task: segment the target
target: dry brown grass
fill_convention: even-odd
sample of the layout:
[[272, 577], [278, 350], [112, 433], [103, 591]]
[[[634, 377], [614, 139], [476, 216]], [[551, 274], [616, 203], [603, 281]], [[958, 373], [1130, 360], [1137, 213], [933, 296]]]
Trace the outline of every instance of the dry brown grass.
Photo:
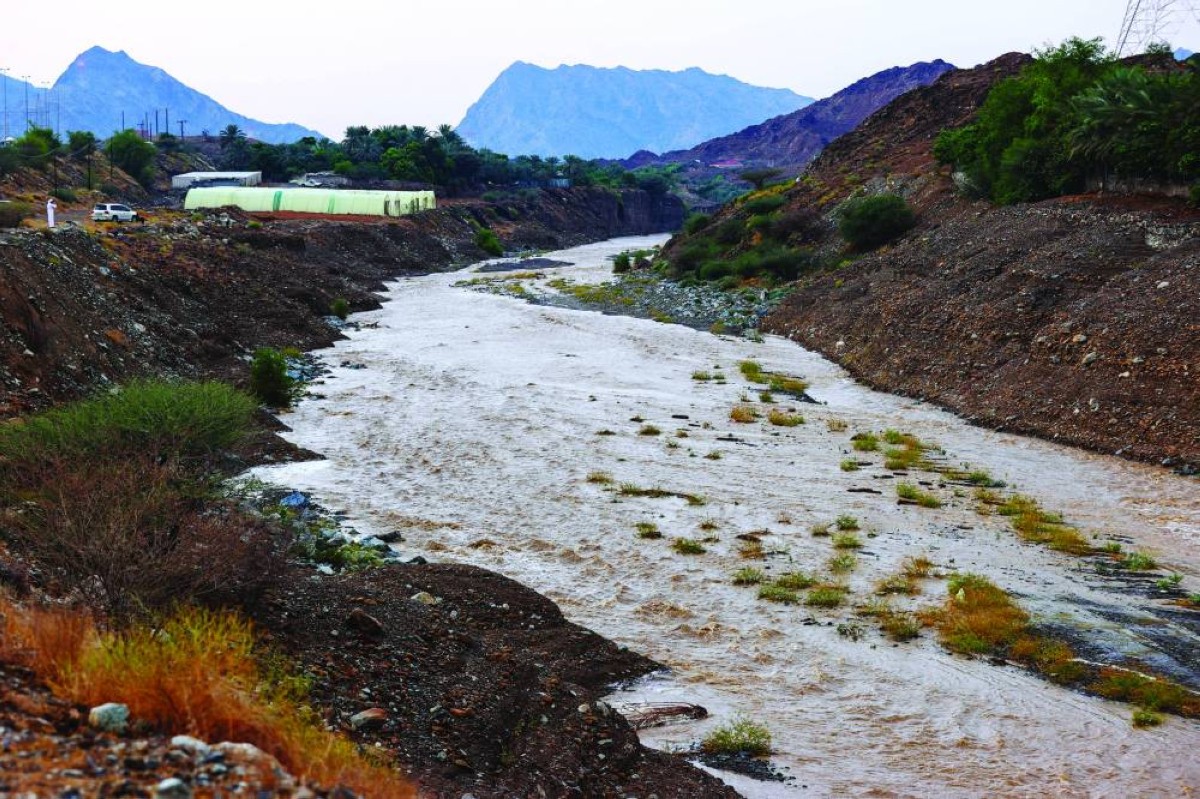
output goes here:
[[751, 423], [760, 417], [755, 407], [745, 404], [740, 404], [733, 407], [730, 413], [730, 419], [735, 422], [740, 423]]
[[157, 627], [140, 626], [120, 632], [99, 632], [86, 615], [64, 610], [29, 609], [0, 598], [0, 611], [4, 622], [0, 656], [31, 668], [60, 696], [85, 705], [116, 701], [127, 705], [133, 718], [164, 734], [186, 733], [208, 741], [247, 742], [274, 756], [293, 774], [330, 785], [339, 783], [355, 791], [386, 799], [409, 799], [417, 793], [394, 770], [364, 759], [353, 743], [326, 730], [312, 711], [305, 709], [295, 680], [266, 680], [259, 664], [251, 625], [234, 613], [186, 609]]

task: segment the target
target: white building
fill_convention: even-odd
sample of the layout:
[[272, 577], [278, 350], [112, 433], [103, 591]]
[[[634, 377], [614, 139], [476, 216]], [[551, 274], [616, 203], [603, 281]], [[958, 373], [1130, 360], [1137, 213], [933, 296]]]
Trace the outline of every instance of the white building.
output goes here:
[[172, 177], [172, 189], [186, 190], [195, 187], [226, 186], [259, 186], [262, 182], [262, 173], [258, 171], [234, 172], [200, 171], [180, 174]]

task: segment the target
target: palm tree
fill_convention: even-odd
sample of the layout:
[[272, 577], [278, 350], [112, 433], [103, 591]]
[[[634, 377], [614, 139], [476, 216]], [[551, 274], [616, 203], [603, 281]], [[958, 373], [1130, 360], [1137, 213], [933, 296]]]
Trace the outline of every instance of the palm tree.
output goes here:
[[223, 150], [236, 141], [244, 140], [246, 136], [245, 132], [240, 129], [238, 125], [231, 123], [220, 132], [219, 137], [220, 146]]

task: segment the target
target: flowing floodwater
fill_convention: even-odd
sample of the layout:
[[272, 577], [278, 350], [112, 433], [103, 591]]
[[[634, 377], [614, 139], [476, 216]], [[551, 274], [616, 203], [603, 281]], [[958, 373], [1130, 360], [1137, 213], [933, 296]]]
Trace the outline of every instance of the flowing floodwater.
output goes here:
[[[859, 472], [840, 471], [854, 432], [897, 428], [942, 446], [949, 461], [987, 469], [1092, 534], [1151, 553], [1200, 591], [1200, 493], [1197, 482], [1153, 468], [973, 427], [929, 405], [864, 389], [828, 361], [782, 338], [756, 343], [649, 321], [538, 305], [455, 286], [462, 273], [407, 279], [392, 285], [384, 308], [354, 317], [365, 327], [320, 355], [333, 369], [319, 392], [286, 418], [292, 441], [327, 455], [327, 460], [262, 469], [258, 476], [312, 493], [324, 506], [344, 510], [361, 533], [400, 530], [403, 552], [482, 566], [508, 575], [555, 600], [570, 619], [670, 666], [670, 677], [649, 679], [611, 697], [613, 702], [692, 701], [708, 707], [710, 718], [644, 732], [648, 745], [683, 748], [738, 714], [762, 722], [774, 733], [775, 761], [792, 780], [769, 784], [720, 773], [747, 796], [1185, 796], [1200, 787], [1200, 724], [1171, 717], [1159, 728], [1138, 731], [1130, 725], [1130, 707], [1058, 688], [1019, 670], [946, 654], [928, 634], [909, 644], [893, 645], [851, 609], [908, 555], [928, 555], [942, 572], [968, 570], [986, 575], [1043, 619], [1083, 631], [1113, 655], [1132, 654], [1188, 677], [1187, 657], [1172, 659], [1153, 645], [1166, 633], [1195, 647], [1195, 631], [1157, 612], [1163, 603], [1097, 574], [1094, 563], [1019, 542], [1000, 517], [980, 517], [963, 491], [934, 486], [944, 508], [901, 507], [879, 457]], [[857, 516], [865, 546], [848, 578], [852, 603], [835, 611], [771, 604], [730, 583], [731, 573], [749, 563], [738, 555], [739, 534], [758, 530], [771, 557], [757, 565], [776, 573], [791, 570], [824, 572], [834, 549], [809, 529], [843, 514]], [[737, 373], [741, 359], [753, 359], [769, 370], [805, 377], [819, 406], [776, 398], [808, 419], [795, 428], [733, 423], [728, 413], [742, 395], [759, 393]], [[581, 281], [601, 280], [612, 254], [660, 240], [627, 238], [553, 254], [576, 265], [553, 273]], [[607, 472], [615, 482], [702, 495], [703, 507], [675, 498], [630, 498], [587, 478], [592, 472]], [[703, 555], [676, 555], [670, 540], [711, 536]], [[944, 580], [929, 580], [910, 606], [943, 601]], [[654, 522], [664, 539], [642, 540], [633, 531], [636, 522]], [[696, 371], [722, 372], [727, 384], [692, 380]], [[847, 422], [846, 431], [830, 431], [829, 419]], [[661, 435], [639, 434], [645, 424], [660, 428]]]

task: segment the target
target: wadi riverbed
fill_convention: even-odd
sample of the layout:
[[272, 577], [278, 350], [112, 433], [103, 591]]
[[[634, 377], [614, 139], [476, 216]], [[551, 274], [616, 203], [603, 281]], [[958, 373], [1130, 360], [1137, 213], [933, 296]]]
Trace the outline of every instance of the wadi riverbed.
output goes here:
[[[741, 716], [768, 726], [783, 783], [718, 773], [747, 797], [902, 796], [1185, 797], [1200, 788], [1200, 722], [1172, 717], [1150, 730], [1130, 725], [1131, 707], [1053, 685], [1022, 669], [949, 654], [928, 630], [911, 642], [894, 643], [856, 612], [908, 558], [927, 557], [935, 566], [918, 594], [890, 600], [900, 610], [944, 603], [947, 573], [981, 573], [1013, 595], [1038, 621], [1080, 637], [1091, 657], [1132, 658], [1199, 690], [1200, 612], [1172, 603], [1171, 596], [1200, 592], [1200, 482], [1161, 469], [979, 428], [922, 402], [866, 390], [835, 365], [781, 337], [754, 341], [641, 319], [550, 306], [472, 289], [473, 269], [393, 282], [381, 309], [354, 316], [360, 327], [319, 357], [332, 371], [284, 420], [290, 441], [325, 455], [325, 460], [259, 468], [257, 477], [310, 493], [363, 534], [400, 531], [402, 554], [482, 566], [513, 578], [553, 599], [570, 619], [670, 667], [609, 697], [617, 707], [664, 701], [699, 702], [710, 717], [644, 731], [644, 743], [685, 750], [715, 727]], [[985, 471], [1065, 518], [1090, 540], [1150, 554], [1160, 565], [1150, 577], [1182, 576], [1171, 594], [1082, 558], [1021, 541], [1003, 516], [979, 514], [972, 489], [931, 472], [896, 476], [880, 454], [852, 451], [852, 435], [900, 430], [940, 448], [937, 461]], [[799, 570], [849, 589], [840, 608], [760, 601], [755, 586], [734, 586], [731, 575], [749, 565], [770, 576]], [[572, 264], [526, 280], [535, 289], [556, 277], [584, 283], [608, 279], [613, 254], [661, 243], [662, 236], [604, 242], [548, 255]], [[738, 368], [747, 359], [776, 374], [804, 378], [815, 405], [778, 392], [768, 404]], [[860, 547], [840, 549], [812, 529], [854, 516]], [[895, 485], [907, 479], [941, 500], [939, 508], [898, 503]], [[805, 423], [782, 427], [766, 420], [771, 409], [802, 415]], [[753, 407], [759, 418], [739, 424], [729, 414], [739, 403]], [[672, 544], [679, 537], [699, 542], [702, 554], [680, 554]], [[638, 523], [662, 532], [658, 539], [639, 536]], [[663, 489], [667, 496], [635, 496], [633, 489]]]

